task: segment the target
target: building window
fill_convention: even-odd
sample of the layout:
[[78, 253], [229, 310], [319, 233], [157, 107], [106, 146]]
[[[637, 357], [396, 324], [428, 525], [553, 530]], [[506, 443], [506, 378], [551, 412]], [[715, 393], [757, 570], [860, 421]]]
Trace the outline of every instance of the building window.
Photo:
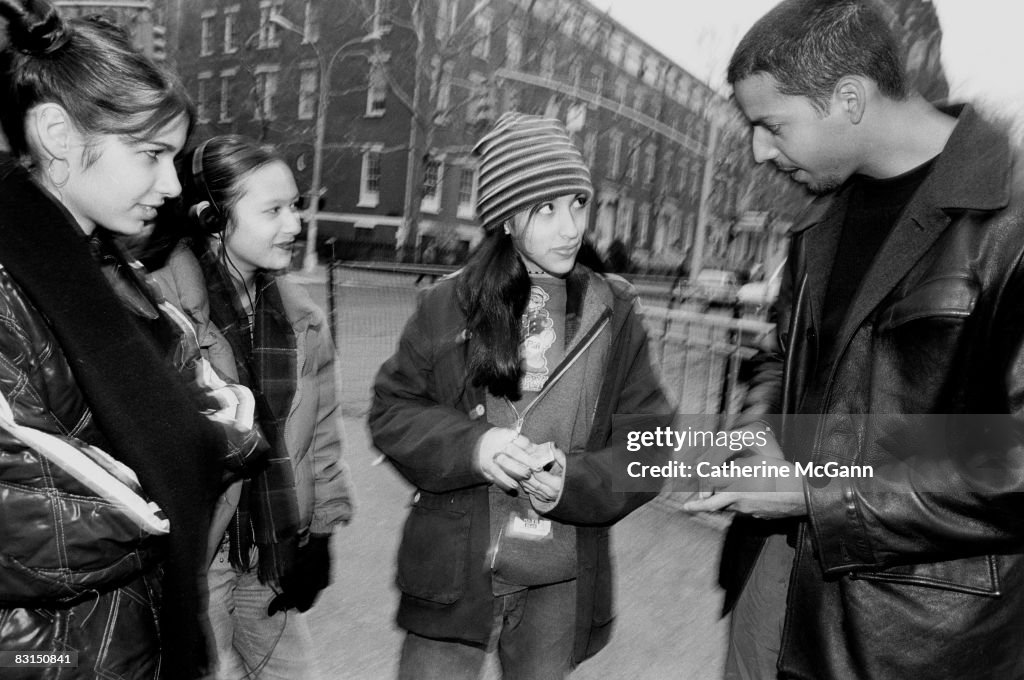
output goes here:
[[215, 10], [208, 10], [203, 12], [201, 17], [200, 34], [200, 56], [207, 56], [213, 54], [214, 50], [213, 46], [214, 42], [214, 30]]
[[473, 219], [475, 215], [475, 173], [473, 168], [468, 166], [464, 166], [460, 168], [460, 175], [458, 199], [457, 216], [463, 219]]
[[316, 63], [303, 63], [300, 68], [297, 118], [307, 120], [314, 118], [318, 103], [318, 85], [319, 73]]
[[624, 51], [624, 38], [619, 34], [613, 33], [608, 37], [607, 44], [607, 57], [609, 61], [616, 65], [620, 64], [622, 60]]
[[278, 73], [279, 67], [275, 65], [262, 65], [256, 67], [255, 78], [256, 83], [255, 92], [255, 119], [268, 121], [275, 119], [275, 102], [278, 86]]
[[318, 0], [307, 0], [305, 4], [302, 42], [305, 44], [318, 42], [320, 37], [320, 6]]
[[645, 183], [650, 184], [654, 182], [656, 171], [656, 149], [654, 145], [650, 144], [645, 148], [645, 158], [643, 180]]
[[505, 62], [507, 67], [511, 69], [519, 69], [523, 58], [523, 38], [522, 29], [518, 22], [510, 21], [507, 28], [506, 51], [506, 57]]
[[473, 56], [483, 59], [489, 59], [491, 48], [492, 22], [492, 16], [490, 11], [486, 10], [479, 11], [474, 20], [474, 41], [472, 49]]
[[435, 29], [435, 37], [438, 42], [445, 42], [453, 35], [457, 26], [458, 4], [458, 0], [439, 0]]
[[440, 57], [436, 56], [432, 59], [431, 99], [435, 99], [435, 121], [440, 123], [446, 120], [451, 104], [451, 98], [454, 64], [450, 62], [441, 63]]
[[618, 131], [614, 131], [610, 134], [609, 145], [609, 157], [608, 168], [609, 176], [614, 179], [617, 178], [620, 172], [621, 164], [622, 142], [623, 140], [622, 134]]
[[627, 198], [620, 198], [616, 219], [615, 232], [615, 237], [620, 239], [624, 243], [629, 243], [631, 235], [634, 209], [634, 200]]
[[259, 7], [260, 13], [260, 18], [258, 40], [258, 47], [262, 49], [280, 47], [280, 37], [277, 24], [271, 21], [271, 17], [281, 14], [283, 5], [282, 0], [261, 0]]
[[570, 67], [570, 80], [574, 91], [578, 92], [582, 85], [582, 70], [583, 72], [582, 64], [578, 61], [574, 61]]
[[362, 156], [362, 163], [359, 200], [358, 207], [371, 208], [376, 207], [379, 203], [382, 170], [381, 165], [381, 153], [384, 145], [373, 145], [364, 149]]
[[541, 77], [548, 79], [553, 79], [555, 74], [556, 56], [556, 49], [554, 45], [549, 43], [544, 46], [541, 57], [540, 72]]
[[645, 111], [645, 103], [646, 97], [645, 93], [642, 89], [638, 88], [634, 94], [634, 98], [633, 107], [634, 110], [641, 113]]
[[689, 178], [689, 166], [684, 156], [681, 155], [678, 161], [678, 176], [677, 193], [683, 195], [687, 193], [688, 182]]
[[629, 182], [633, 182], [637, 179], [639, 160], [639, 147], [631, 147], [628, 152], [629, 155], [627, 171], [627, 179]]
[[603, 94], [605, 71], [603, 67], [599, 66], [591, 66], [591, 85], [594, 93], [601, 95]]
[[388, 83], [386, 73], [386, 63], [389, 55], [382, 53], [378, 53], [371, 56], [370, 61], [370, 68], [368, 74], [368, 91], [365, 114], [368, 117], [381, 117], [385, 114], [388, 89]]
[[202, 72], [198, 74], [198, 86], [196, 106], [198, 122], [203, 123], [209, 122], [211, 113], [212, 81], [212, 72]]
[[625, 77], [619, 76], [621, 77], [616, 78], [615, 85], [615, 92], [614, 99], [621, 105], [625, 105], [628, 95], [628, 83]]
[[219, 122], [229, 122], [233, 119], [232, 106], [233, 80], [237, 72], [236, 68], [220, 72], [220, 101]]
[[486, 122], [492, 119], [494, 104], [492, 100], [492, 92], [486, 77], [482, 73], [474, 72], [469, 75], [470, 86], [469, 99], [466, 107], [467, 117], [467, 122], [471, 124]]
[[563, 33], [569, 37], [575, 37], [581, 22], [580, 10], [569, 5], [564, 11], [561, 17], [560, 28]]
[[650, 211], [650, 205], [647, 203], [641, 203], [638, 218], [638, 226], [637, 243], [640, 248], [646, 248], [648, 238]]
[[238, 51], [238, 17], [240, 9], [240, 5], [235, 5], [224, 8], [223, 50], [225, 54], [230, 54]]
[[587, 133], [584, 143], [584, 158], [588, 165], [593, 166], [596, 160], [597, 142], [597, 133], [592, 131]]
[[429, 158], [425, 163], [422, 190], [421, 210], [425, 212], [436, 213], [440, 212], [443, 175], [443, 161], [433, 158]]

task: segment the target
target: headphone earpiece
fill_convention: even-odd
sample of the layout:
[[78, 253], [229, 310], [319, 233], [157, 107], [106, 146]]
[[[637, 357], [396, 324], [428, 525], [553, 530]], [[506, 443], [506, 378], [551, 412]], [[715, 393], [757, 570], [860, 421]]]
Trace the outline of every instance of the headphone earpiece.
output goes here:
[[189, 216], [203, 231], [213, 235], [220, 233], [223, 229], [223, 220], [218, 212], [209, 201], [203, 201], [190, 207], [188, 211]]
[[188, 211], [189, 217], [205, 232], [211, 235], [217, 235], [224, 231], [227, 222], [227, 218], [217, 205], [205, 181], [203, 170], [205, 149], [211, 140], [207, 139], [193, 153], [191, 166], [193, 185], [200, 196], [205, 195], [206, 199], [191, 206]]

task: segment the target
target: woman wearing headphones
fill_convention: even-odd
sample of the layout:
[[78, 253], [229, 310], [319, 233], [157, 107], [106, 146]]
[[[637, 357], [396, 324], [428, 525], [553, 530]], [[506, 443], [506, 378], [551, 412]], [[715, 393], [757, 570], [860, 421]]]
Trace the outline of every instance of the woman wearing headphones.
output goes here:
[[301, 287], [277, 275], [289, 266], [293, 241], [301, 229], [296, 206], [299, 196], [291, 170], [276, 152], [241, 136], [217, 136], [201, 144], [191, 155], [184, 196], [193, 229], [201, 232], [178, 245], [156, 277], [168, 300], [183, 310], [194, 324], [210, 361], [221, 374], [251, 388], [257, 398], [257, 419], [273, 449], [269, 466], [251, 480], [236, 483], [223, 495], [214, 516], [210, 539], [209, 618], [215, 639], [219, 679], [240, 678], [258, 669], [261, 678], [315, 678], [310, 630], [298, 612], [307, 612], [330, 578], [329, 538], [333, 528], [351, 518], [352, 506], [347, 470], [341, 461], [342, 433], [334, 349], [326, 318]]

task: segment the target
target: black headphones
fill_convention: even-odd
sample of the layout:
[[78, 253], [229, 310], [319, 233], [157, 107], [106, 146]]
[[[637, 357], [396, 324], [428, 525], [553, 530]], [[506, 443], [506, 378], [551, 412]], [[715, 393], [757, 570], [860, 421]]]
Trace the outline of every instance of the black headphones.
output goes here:
[[207, 139], [193, 152], [191, 166], [193, 184], [199, 197], [205, 195], [206, 199], [191, 206], [188, 211], [190, 218], [205, 232], [212, 235], [221, 233], [226, 226], [227, 218], [217, 205], [205, 181], [203, 170], [205, 149], [211, 140]]

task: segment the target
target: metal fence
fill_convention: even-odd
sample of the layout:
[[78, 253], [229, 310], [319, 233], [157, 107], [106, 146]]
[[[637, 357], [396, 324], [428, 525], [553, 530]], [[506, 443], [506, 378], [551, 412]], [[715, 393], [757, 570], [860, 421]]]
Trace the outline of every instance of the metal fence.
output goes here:
[[[650, 339], [652, 358], [659, 367], [663, 383], [681, 414], [733, 413], [739, 408], [745, 389], [741, 377], [741, 365], [756, 352], [750, 345], [773, 327], [769, 323], [738, 318], [733, 308], [698, 311], [695, 304], [672, 300], [667, 288], [663, 296], [649, 288], [642, 296], [644, 318]], [[438, 269], [396, 266], [376, 267], [353, 263], [336, 263], [330, 270], [328, 278], [330, 294], [327, 299], [343, 364], [343, 407], [347, 415], [363, 416], [368, 408], [372, 381], [379, 367], [393, 352], [404, 324], [413, 312], [418, 290], [432, 283], [442, 271]]]

